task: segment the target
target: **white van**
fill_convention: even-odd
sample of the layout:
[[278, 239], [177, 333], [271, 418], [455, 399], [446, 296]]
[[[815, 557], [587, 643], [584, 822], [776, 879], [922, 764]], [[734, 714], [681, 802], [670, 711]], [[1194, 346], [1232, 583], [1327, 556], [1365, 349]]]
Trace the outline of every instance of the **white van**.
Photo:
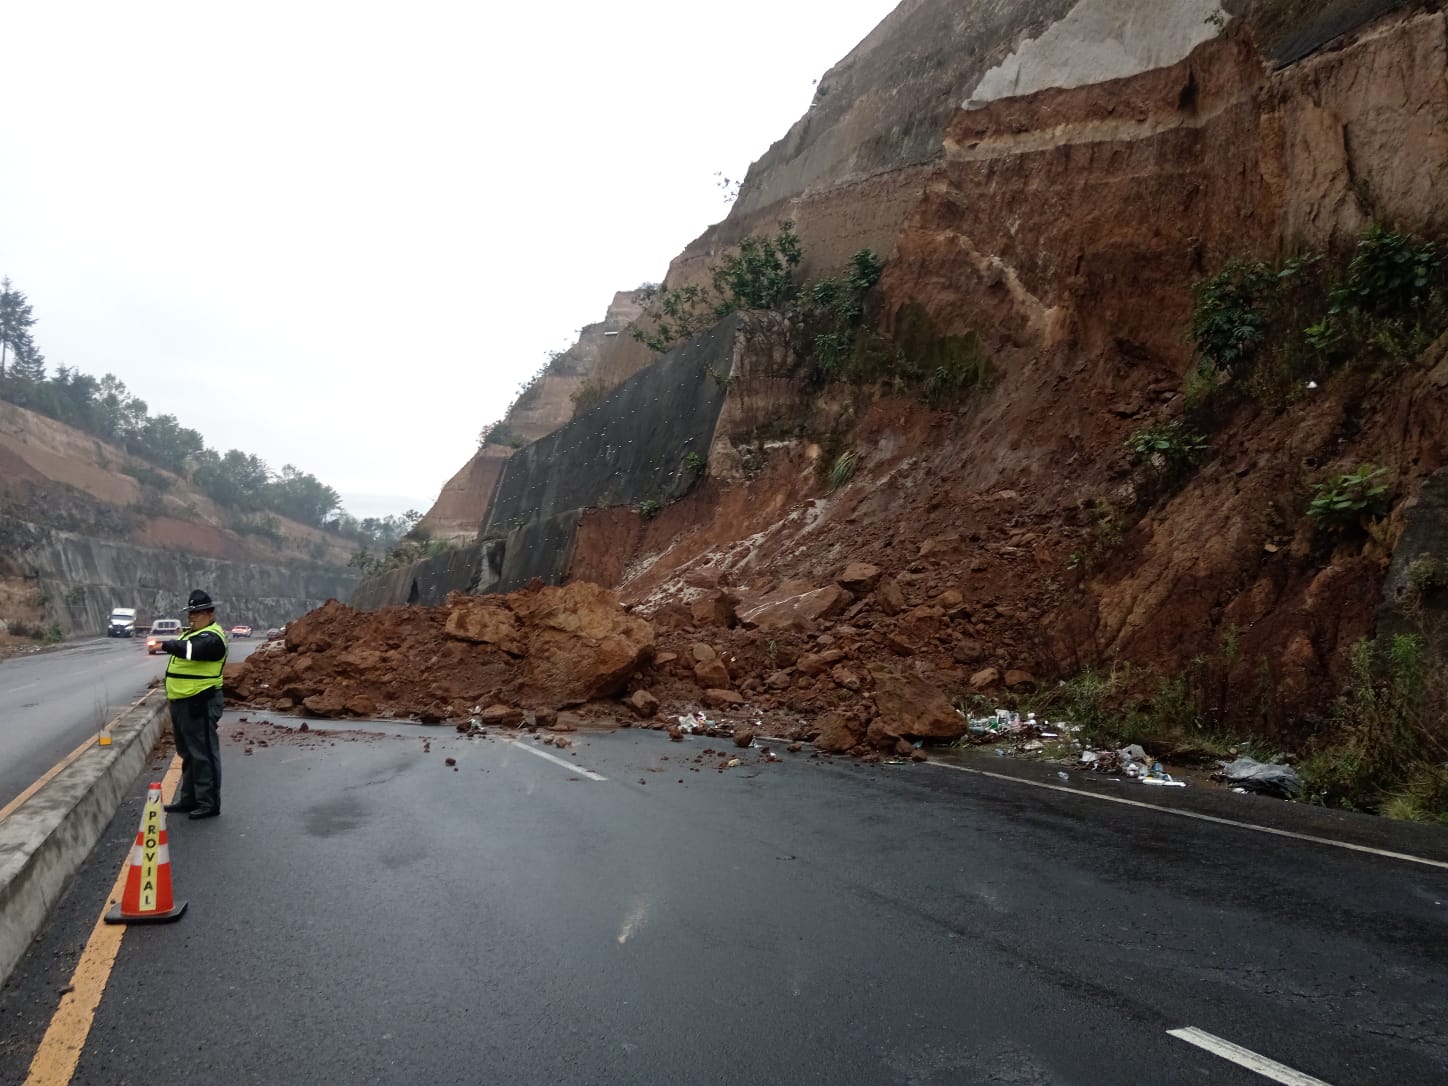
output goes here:
[[108, 637], [124, 637], [129, 638], [134, 636], [137, 612], [135, 608], [116, 608], [111, 612], [106, 633]]
[[182, 626], [180, 621], [176, 619], [157, 619], [152, 624], [147, 641], [147, 648], [148, 654], [155, 654], [161, 651], [160, 647], [162, 642], [179, 637], [182, 631]]

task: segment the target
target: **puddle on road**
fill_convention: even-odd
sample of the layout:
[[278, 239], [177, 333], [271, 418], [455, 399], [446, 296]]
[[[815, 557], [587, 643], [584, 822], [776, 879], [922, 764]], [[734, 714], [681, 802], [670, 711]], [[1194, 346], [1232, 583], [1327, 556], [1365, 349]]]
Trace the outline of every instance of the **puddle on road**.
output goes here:
[[342, 796], [315, 805], [307, 809], [303, 816], [306, 832], [313, 836], [325, 838], [347, 833], [358, 828], [366, 821], [368, 814], [367, 806], [356, 796]]

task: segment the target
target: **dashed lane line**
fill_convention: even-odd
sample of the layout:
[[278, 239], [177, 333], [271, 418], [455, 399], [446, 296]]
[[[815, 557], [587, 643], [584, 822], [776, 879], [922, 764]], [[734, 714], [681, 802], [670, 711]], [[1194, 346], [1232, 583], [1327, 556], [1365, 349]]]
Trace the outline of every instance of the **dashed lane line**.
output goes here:
[[1168, 1034], [1272, 1080], [1285, 1086], [1330, 1086], [1326, 1082], [1289, 1067], [1236, 1044], [1194, 1027], [1183, 1027], [1178, 1029], [1168, 1030]]
[[[131, 861], [131, 846], [127, 843], [125, 861], [97, 920], [59, 1005], [31, 1062], [24, 1086], [68, 1086], [74, 1075], [119, 950], [126, 926], [105, 924], [104, 918], [111, 905], [120, 900]], [[162, 780], [163, 797], [169, 802], [180, 779], [181, 765], [179, 757], [174, 757]]]
[[581, 767], [564, 759], [521, 741], [511, 741], [514, 747], [549, 761], [591, 781], [607, 781], [606, 777]]

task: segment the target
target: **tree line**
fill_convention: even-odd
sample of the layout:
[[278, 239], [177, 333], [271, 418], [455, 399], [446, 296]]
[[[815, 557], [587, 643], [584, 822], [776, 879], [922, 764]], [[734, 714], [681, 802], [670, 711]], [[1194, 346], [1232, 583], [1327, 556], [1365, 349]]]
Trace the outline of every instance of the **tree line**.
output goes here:
[[[305, 524], [323, 527], [365, 544], [392, 545], [413, 523], [403, 516], [357, 519], [343, 511], [336, 490], [290, 464], [274, 473], [260, 457], [235, 449], [222, 453], [206, 446], [199, 431], [184, 426], [171, 414], [152, 415], [145, 401], [133, 395], [113, 373], [98, 378], [62, 364], [51, 374], [30, 330], [37, 324], [30, 301], [6, 278], [0, 280], [0, 399], [35, 411], [103, 439], [148, 462], [183, 477], [218, 504], [241, 513], [275, 513]], [[164, 484], [163, 476], [151, 472], [145, 481], [153, 485]]]

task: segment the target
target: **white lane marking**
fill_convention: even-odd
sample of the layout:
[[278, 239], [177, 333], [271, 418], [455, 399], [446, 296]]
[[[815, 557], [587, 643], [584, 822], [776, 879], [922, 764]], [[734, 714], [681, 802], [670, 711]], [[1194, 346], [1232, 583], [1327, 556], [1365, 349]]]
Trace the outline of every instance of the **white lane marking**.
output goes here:
[[1330, 1086], [1326, 1082], [1286, 1066], [1240, 1046], [1194, 1027], [1185, 1027], [1166, 1031], [1170, 1035], [1286, 1086]]
[[1325, 845], [1448, 870], [1448, 862], [1312, 835], [1270, 827], [1164, 806], [1057, 785], [1034, 781], [999, 773], [941, 762], [929, 762], [934, 766], [1030, 786], [1174, 815], [1182, 817]]
[[547, 752], [521, 741], [512, 741], [513, 748], [523, 750], [560, 766], [570, 771], [593, 781], [606, 781], [607, 778]]

